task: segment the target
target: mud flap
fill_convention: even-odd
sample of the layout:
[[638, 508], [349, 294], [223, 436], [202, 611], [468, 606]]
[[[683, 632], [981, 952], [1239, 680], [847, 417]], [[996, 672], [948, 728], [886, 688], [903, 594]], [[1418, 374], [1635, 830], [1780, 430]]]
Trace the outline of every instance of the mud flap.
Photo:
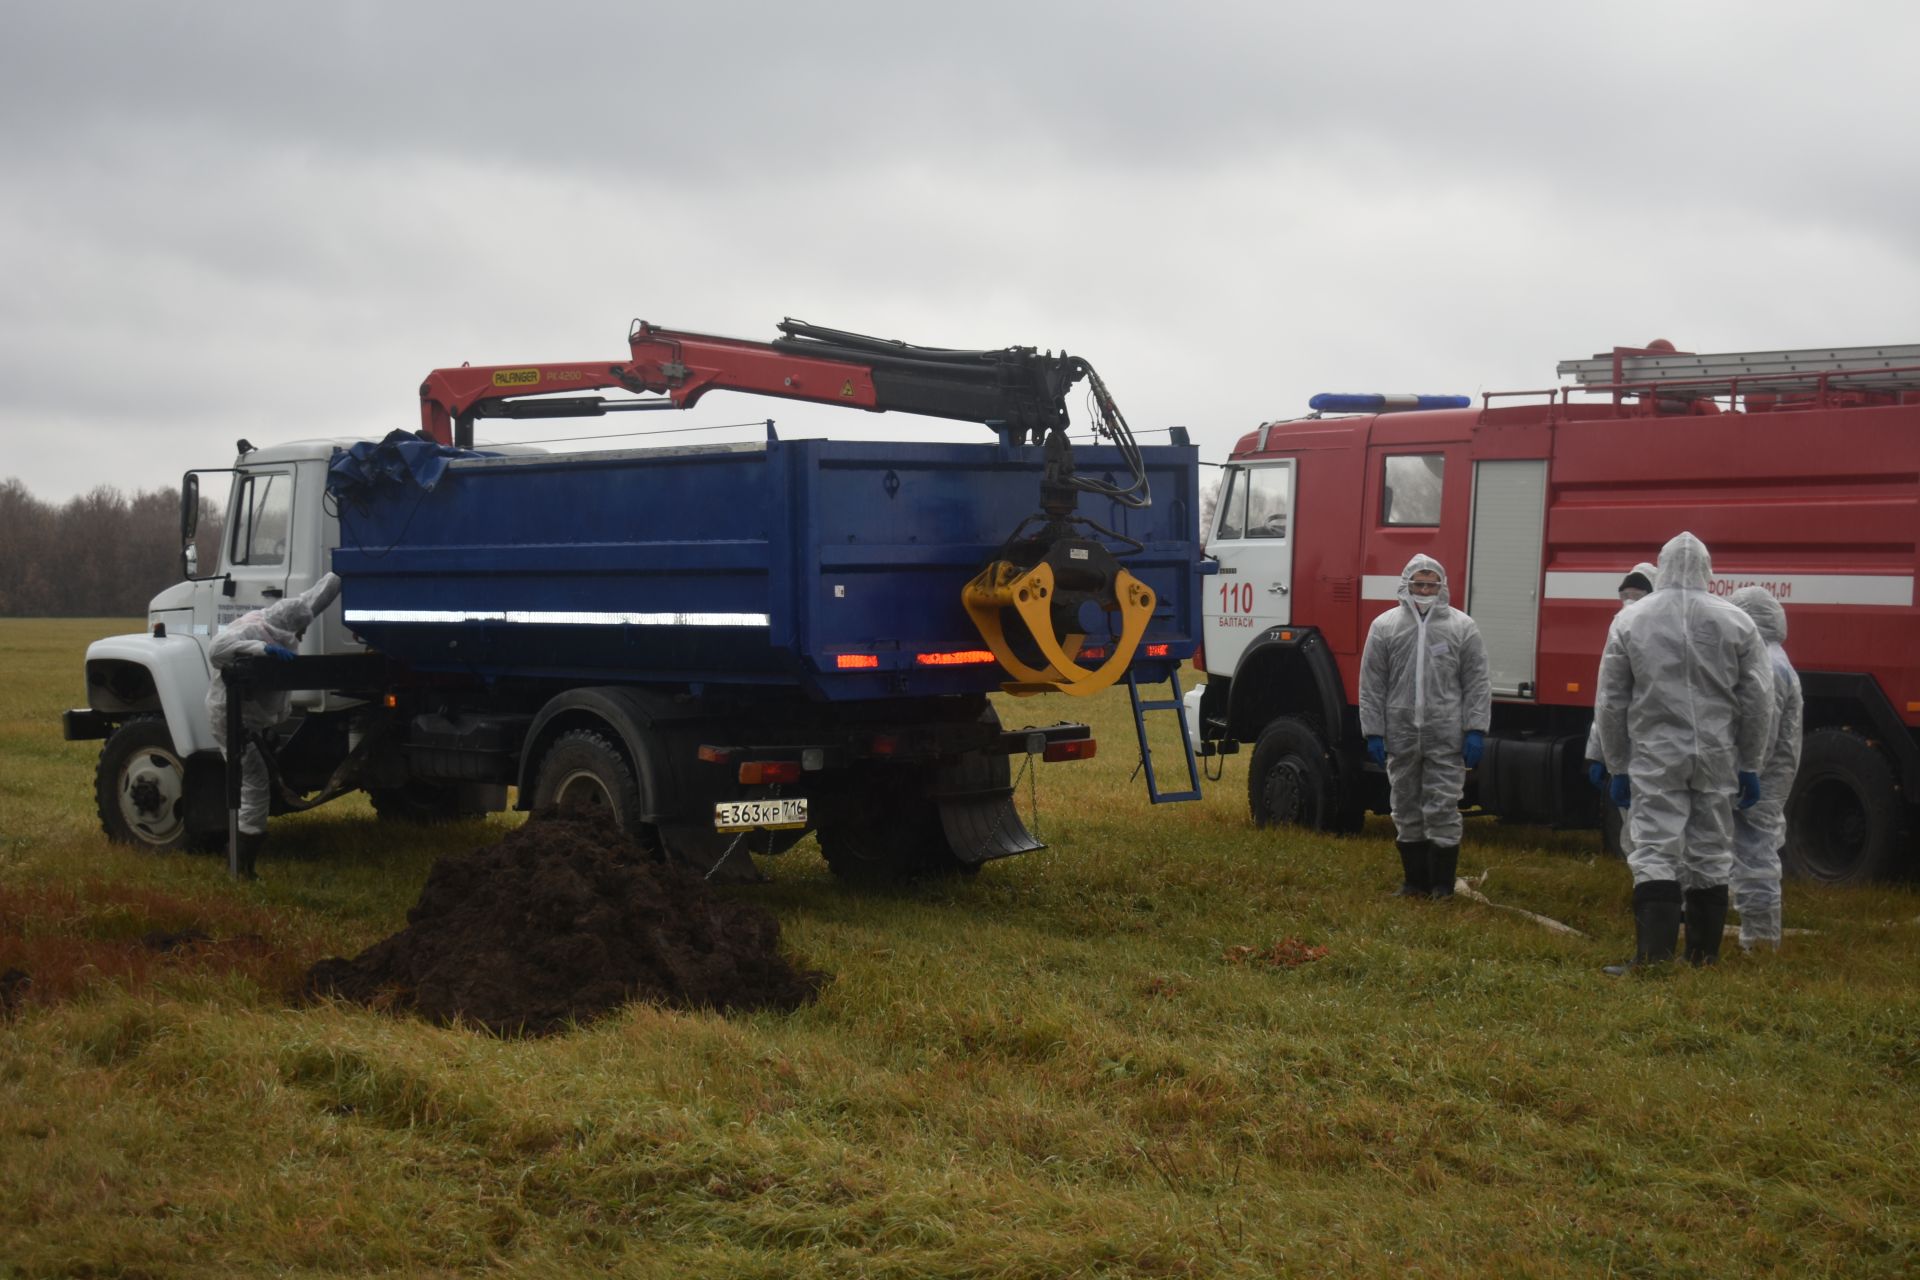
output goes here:
[[950, 850], [959, 862], [969, 865], [979, 865], [992, 860], [1040, 850], [1047, 847], [1027, 830], [1009, 794], [987, 794], [941, 798], [939, 802], [940, 819]]
[[716, 883], [759, 883], [768, 879], [755, 863], [751, 855], [756, 852], [772, 852], [770, 837], [779, 833], [752, 831], [741, 833], [722, 833], [696, 824], [661, 823], [658, 828], [668, 862], [682, 866]]

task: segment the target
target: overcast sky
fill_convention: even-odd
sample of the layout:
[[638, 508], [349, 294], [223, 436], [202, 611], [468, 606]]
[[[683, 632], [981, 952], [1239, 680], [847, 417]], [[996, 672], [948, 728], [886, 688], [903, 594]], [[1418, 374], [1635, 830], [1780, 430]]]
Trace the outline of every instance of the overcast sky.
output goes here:
[[[1472, 392], [1553, 385], [1556, 361], [1662, 337], [1699, 352], [1920, 341], [1918, 4], [1776, 3], [1181, 3], [538, 3], [61, 3], [9, 5], [0, 68], [7, 169], [0, 185], [0, 473], [55, 501], [104, 483], [132, 490], [175, 484], [183, 468], [229, 463], [233, 444], [413, 428], [420, 378], [437, 365], [624, 358], [628, 321], [763, 339], [784, 316], [932, 345], [1064, 347], [1096, 364], [1138, 432], [1184, 423], [1214, 461], [1259, 421], [1300, 414], [1316, 390]], [[773, 418], [790, 434], [981, 439], [981, 431], [715, 394], [685, 417], [489, 425], [496, 440]]]

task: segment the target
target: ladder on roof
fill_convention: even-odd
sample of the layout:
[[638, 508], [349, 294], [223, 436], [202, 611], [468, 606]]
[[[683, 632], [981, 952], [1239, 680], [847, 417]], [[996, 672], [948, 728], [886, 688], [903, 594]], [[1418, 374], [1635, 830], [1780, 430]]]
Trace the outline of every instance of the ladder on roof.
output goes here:
[[1811, 349], [1709, 354], [1639, 352], [1636, 348], [1597, 354], [1589, 359], [1560, 361], [1556, 370], [1558, 377], [1576, 379], [1586, 390], [1624, 392], [1656, 386], [1664, 390], [1685, 390], [1695, 396], [1853, 391], [1893, 392], [1920, 391], [1920, 344]]

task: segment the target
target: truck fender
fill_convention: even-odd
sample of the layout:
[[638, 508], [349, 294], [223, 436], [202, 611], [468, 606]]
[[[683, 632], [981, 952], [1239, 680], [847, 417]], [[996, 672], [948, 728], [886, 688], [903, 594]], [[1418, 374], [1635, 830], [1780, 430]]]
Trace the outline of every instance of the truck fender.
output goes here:
[[198, 752], [218, 752], [205, 702], [212, 674], [202, 643], [193, 637], [171, 635], [159, 637], [144, 633], [104, 638], [88, 645], [85, 662], [88, 703], [93, 710], [119, 718], [155, 711], [163, 715], [177, 752], [183, 760]]
[[1228, 737], [1245, 742], [1255, 741], [1264, 727], [1280, 715], [1294, 714], [1317, 722], [1329, 747], [1337, 751], [1342, 744], [1346, 705], [1339, 670], [1325, 641], [1313, 627], [1271, 627], [1247, 646], [1225, 691], [1225, 707], [1202, 702], [1203, 717], [1225, 717]]
[[658, 822], [661, 796], [665, 794], [658, 740], [652, 727], [660, 721], [682, 718], [670, 696], [624, 686], [597, 686], [572, 689], [554, 697], [540, 709], [524, 738], [517, 771], [518, 808], [529, 808], [537, 774], [547, 746], [563, 733], [574, 728], [603, 727], [617, 735], [632, 765], [640, 788], [645, 822]]

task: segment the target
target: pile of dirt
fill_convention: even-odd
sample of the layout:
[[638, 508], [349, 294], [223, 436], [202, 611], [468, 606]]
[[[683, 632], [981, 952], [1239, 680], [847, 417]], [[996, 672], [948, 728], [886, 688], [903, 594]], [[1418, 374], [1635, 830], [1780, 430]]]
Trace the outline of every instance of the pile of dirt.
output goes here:
[[304, 991], [389, 1007], [409, 1008], [440, 1024], [462, 1019], [502, 1034], [544, 1034], [590, 1020], [632, 1000], [689, 1008], [791, 1010], [814, 999], [826, 975], [794, 968], [778, 953], [779, 922], [762, 907], [717, 897], [704, 879], [653, 860], [642, 846], [617, 830], [596, 822], [538, 815], [495, 845], [443, 858], [434, 865], [406, 928], [351, 959], [327, 958], [308, 971]]

